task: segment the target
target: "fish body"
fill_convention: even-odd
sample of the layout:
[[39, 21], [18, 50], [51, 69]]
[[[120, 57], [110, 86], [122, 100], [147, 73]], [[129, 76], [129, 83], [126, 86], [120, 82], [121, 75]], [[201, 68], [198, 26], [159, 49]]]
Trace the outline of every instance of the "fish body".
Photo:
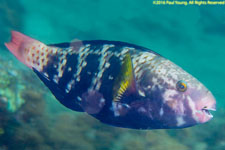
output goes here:
[[208, 110], [215, 110], [216, 101], [209, 90], [195, 78], [186, 72], [181, 68], [152, 50], [136, 45], [123, 42], [98, 40], [92, 41], [77, 41], [69, 43], [65, 43], [46, 45], [40, 42], [13, 30], [11, 42], [6, 43], [6, 47], [22, 62], [27, 66], [32, 69], [63, 105], [73, 110], [81, 112], [85, 112], [104, 123], [115, 126], [120, 127], [136, 129], [159, 129], [182, 128], [191, 126], [209, 121], [212, 117]]

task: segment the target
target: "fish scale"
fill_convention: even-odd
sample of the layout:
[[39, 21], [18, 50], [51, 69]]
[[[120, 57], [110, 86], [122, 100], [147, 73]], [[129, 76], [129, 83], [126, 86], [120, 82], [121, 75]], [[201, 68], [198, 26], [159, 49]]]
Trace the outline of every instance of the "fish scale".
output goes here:
[[[63, 76], [58, 79], [58, 86], [63, 89], [67, 89], [70, 96], [72, 100], [76, 97], [81, 97], [81, 93], [82, 93], [88, 90], [89, 88], [94, 87], [101, 82], [104, 83], [99, 85], [110, 85], [110, 83], [112, 87], [113, 80], [110, 80], [109, 77], [115, 78], [115, 74], [109, 74], [109, 72], [113, 72], [112, 67], [106, 67], [104, 71], [102, 71], [103, 67], [107, 63], [111, 64], [116, 64], [114, 59], [118, 59], [116, 56], [112, 57], [112, 53], [114, 52], [109, 52], [108, 57], [104, 57], [106, 53], [106, 51], [113, 47], [112, 45], [108, 45], [104, 44], [106, 45], [93, 46], [95, 47], [90, 46], [90, 50], [89, 48], [90, 53], [86, 54], [85, 57], [78, 57], [80, 56], [84, 56], [84, 54], [79, 55], [81, 51], [76, 52], [78, 53], [73, 52], [69, 52], [74, 54], [68, 55], [66, 59], [68, 60], [63, 73]], [[52, 71], [47, 71], [48, 76], [52, 76], [52, 72], [56, 73], [58, 69], [54, 68], [52, 64], [48, 65], [47, 63], [46, 68], [47, 68]], [[103, 86], [100, 86], [99, 88], [101, 92], [102, 90], [103, 95], [110, 95], [108, 94], [104, 94], [105, 92]], [[71, 88], [72, 89], [65, 88], [69, 86], [68, 85], [72, 80], [74, 84]], [[103, 58], [103, 60], [108, 60], [102, 66], [101, 63], [101, 58]], [[88, 65], [82, 67], [81, 63], [85, 61]], [[84, 46], [86, 47], [80, 47], [79, 49], [81, 49], [85, 50], [88, 46]], [[81, 76], [80, 80], [78, 82], [76, 76]], [[69, 72], [67, 71], [70, 66], [73, 69]], [[98, 77], [99, 72], [102, 72], [100, 77], [99, 75]], [[116, 62], [120, 64], [120, 61], [119, 60]], [[98, 54], [95, 50], [99, 50]], [[78, 63], [78, 59], [80, 59], [80, 63]], [[106, 93], [110, 93], [110, 91], [106, 91]], [[111, 71], [106, 71], [108, 69]], [[102, 50], [103, 48], [103, 52], [101, 52]], [[65, 48], [64, 51], [66, 50]], [[85, 53], [87, 52], [86, 50]], [[95, 81], [97, 82], [92, 82]]]
[[51, 91], [58, 101], [70, 109], [81, 112], [85, 112], [102, 122], [113, 126], [136, 129], [157, 129], [184, 128], [209, 121], [212, 117], [208, 110], [215, 110], [216, 102], [211, 92], [195, 78], [173, 63], [155, 52], [146, 48], [132, 44], [116, 41], [95, 40], [91, 41], [77, 41], [69, 43], [63, 43], [47, 45], [41, 42], [15, 31], [12, 31], [12, 41], [4, 45], [23, 63], [34, 71], [37, 75]]

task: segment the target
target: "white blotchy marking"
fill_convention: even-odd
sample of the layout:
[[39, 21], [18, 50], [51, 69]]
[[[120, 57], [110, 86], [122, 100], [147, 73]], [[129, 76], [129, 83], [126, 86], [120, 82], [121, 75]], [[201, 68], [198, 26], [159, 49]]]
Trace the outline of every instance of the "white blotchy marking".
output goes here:
[[145, 58], [140, 58], [139, 63], [143, 63], [147, 61], [146, 60]]
[[121, 51], [121, 55], [127, 54], [126, 53], [130, 50], [135, 49], [133, 48], [126, 47], [122, 49], [124, 50]]
[[[141, 52], [137, 55], [133, 55], [132, 58], [132, 63], [134, 68], [134, 72], [137, 82], [139, 82], [141, 77], [142, 77], [143, 74], [150, 65], [156, 56], [155, 54], [148, 52]], [[152, 67], [148, 68], [152, 71], [153, 71]]]
[[127, 104], [123, 104], [124, 107], [129, 108], [131, 107]]
[[201, 90], [203, 86], [201, 85], [203, 84], [198, 84], [197, 89], [197, 90]]
[[49, 78], [49, 76], [45, 71], [44, 75], [45, 77]]
[[[86, 44], [88, 45], [82, 46], [80, 47], [78, 51], [73, 51], [73, 48], [68, 48], [66, 52], [70, 54], [70, 55], [74, 54], [78, 54], [78, 63], [76, 67], [76, 72], [73, 76], [73, 78], [67, 85], [67, 89], [64, 91], [69, 92], [74, 85], [75, 84], [75, 80], [79, 82], [80, 80], [80, 74], [82, 70], [87, 64], [87, 62], [85, 60], [87, 56], [90, 52], [91, 51], [90, 48], [90, 44]], [[68, 69], [69, 72], [73, 70], [72, 69], [70, 66]], [[65, 62], [61, 63], [64, 65], [67, 63]], [[63, 59], [67, 60], [65, 59], [66, 55], [65, 54]], [[63, 52], [64, 53], [66, 54], [67, 53]]]
[[54, 75], [53, 81], [58, 84], [59, 79], [57, 75]]
[[152, 79], [153, 84], [158, 84], [158, 79], [154, 77]]
[[105, 65], [106, 68], [109, 68], [110, 65], [111, 64], [107, 62]]
[[177, 122], [177, 126], [180, 126], [185, 124], [186, 123], [183, 118], [182, 116], [179, 116], [176, 118]]
[[55, 63], [53, 67], [56, 68], [57, 68], [57, 65]]
[[102, 98], [100, 99], [100, 103], [102, 103], [106, 101], [104, 100], [106, 99]]
[[88, 64], [86, 63], [88, 62], [84, 61], [83, 60], [82, 67], [84, 67]]
[[72, 80], [67, 84], [67, 91], [69, 92], [71, 90], [72, 86], [75, 82], [76, 81]]
[[144, 107], [140, 107], [138, 110], [139, 112], [143, 112], [143, 113], [147, 112], [145, 108]]
[[120, 116], [120, 115], [118, 108], [117, 104], [118, 106], [118, 104], [114, 102], [112, 104], [112, 108], [111, 109], [114, 113], [114, 115], [115, 117]]
[[64, 66], [65, 66], [67, 61], [64, 57], [62, 64]]
[[110, 63], [108, 63], [108, 61], [112, 55], [112, 54], [109, 53], [111, 52], [106, 51], [110, 48], [115, 46], [113, 45], [109, 45], [105, 44], [101, 50], [98, 55], [102, 55], [101, 56], [99, 59], [100, 62], [98, 68], [98, 73], [96, 74], [96, 78], [94, 78], [92, 79], [92, 83], [90, 87], [90, 89], [96, 88], [94, 89], [99, 90], [101, 86], [101, 79], [104, 72], [110, 65]]
[[164, 112], [163, 107], [161, 107], [160, 110], [159, 114], [161, 115], [159, 116], [163, 116]]
[[78, 81], [79, 83], [80, 79], [80, 77], [79, 75], [76, 79], [76, 81]]
[[193, 101], [190, 96], [187, 96], [189, 106], [191, 109], [192, 110], [196, 110], [195, 105], [195, 103]]
[[140, 96], [145, 97], [146, 96], [144, 92], [140, 90], [138, 90], [139, 95], [142, 95]]
[[159, 73], [165, 75], [167, 72], [168, 71], [164, 68], [161, 68], [160, 71], [162, 73]]
[[133, 68], [136, 68], [137, 66], [137, 64], [134, 60], [133, 62]]
[[102, 51], [101, 51], [103, 55], [109, 48], [114, 47], [114, 45], [104, 45]]
[[178, 80], [178, 75], [177, 74], [179, 73], [175, 72], [173, 73], [171, 73], [172, 78], [176, 80]]
[[77, 96], [78, 101], [82, 101], [81, 97]]
[[169, 89], [165, 91], [163, 95], [163, 99], [166, 101], [171, 101], [175, 99], [171, 98], [179, 93], [175, 90], [171, 90]]
[[70, 92], [67, 88], [65, 89], [66, 93], [69, 93]]
[[113, 78], [110, 74], [108, 79], [110, 80], [113, 80]]
[[138, 73], [140, 70], [140, 66], [137, 66], [135, 70], [135, 73]]
[[188, 104], [192, 112], [192, 116], [198, 123], [199, 120], [197, 116], [195, 116], [196, 110], [197, 112], [195, 104], [189, 95], [188, 97], [187, 95]]
[[87, 62], [85, 60], [89, 53], [90, 53], [89, 49], [90, 51], [90, 45], [86, 45], [86, 47], [81, 47], [79, 50], [78, 60], [77, 71], [75, 75], [74, 73], [74, 79], [75, 77], [77, 81], [80, 81], [80, 74], [82, 70], [87, 64]]

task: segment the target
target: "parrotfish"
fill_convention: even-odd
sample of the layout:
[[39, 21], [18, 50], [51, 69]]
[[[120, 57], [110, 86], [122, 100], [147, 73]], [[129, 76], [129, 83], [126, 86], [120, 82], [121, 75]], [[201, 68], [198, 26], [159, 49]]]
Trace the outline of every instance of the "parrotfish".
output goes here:
[[68, 43], [52, 44], [47, 45], [41, 42], [16, 31], [12, 31], [12, 37], [10, 42], [5, 44], [11, 53], [20, 61], [35, 72], [37, 75], [50, 90], [59, 102], [70, 109], [80, 112], [85, 112], [103, 123], [114, 126], [119, 127], [135, 129], [165, 129], [184, 128], [207, 122], [212, 119], [212, 115], [209, 111], [216, 111], [216, 102], [214, 97], [210, 91], [201, 83], [195, 78], [181, 68], [159, 54], [147, 48], [119, 41], [94, 40], [90, 41], [76, 41]]

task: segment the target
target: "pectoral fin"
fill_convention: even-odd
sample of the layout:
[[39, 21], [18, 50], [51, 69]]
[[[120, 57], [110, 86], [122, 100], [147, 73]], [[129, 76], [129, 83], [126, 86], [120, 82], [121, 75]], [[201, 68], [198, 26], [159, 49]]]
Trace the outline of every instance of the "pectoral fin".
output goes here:
[[83, 94], [82, 95], [82, 99], [81, 106], [86, 113], [87, 111], [87, 113], [92, 115], [95, 114], [99, 113], [101, 111], [105, 104], [105, 99], [104, 99], [102, 94], [97, 91], [93, 90], [87, 92]]
[[130, 53], [127, 53], [125, 57], [124, 58], [121, 68], [121, 70], [115, 81], [113, 91], [114, 91], [113, 96], [113, 101], [116, 102], [120, 101], [124, 95], [128, 95], [136, 91], [136, 86], [133, 70], [132, 62], [131, 58]]

